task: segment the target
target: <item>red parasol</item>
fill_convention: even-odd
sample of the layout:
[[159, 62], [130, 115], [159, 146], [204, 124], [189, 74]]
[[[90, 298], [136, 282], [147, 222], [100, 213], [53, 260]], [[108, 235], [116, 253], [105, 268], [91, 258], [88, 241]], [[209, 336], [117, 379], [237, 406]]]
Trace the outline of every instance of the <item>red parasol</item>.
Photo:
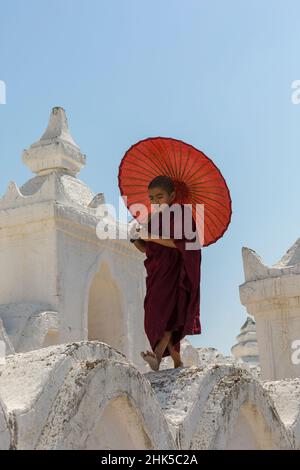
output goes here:
[[135, 215], [135, 211], [131, 212], [130, 206], [137, 203], [144, 204], [148, 212], [152, 211], [148, 193], [148, 185], [152, 179], [159, 175], [167, 175], [172, 179], [176, 190], [176, 198], [174, 203], [192, 204], [192, 211], [194, 219], [196, 219], [197, 204], [204, 204], [204, 235], [203, 246], [207, 246], [217, 241], [225, 232], [230, 222], [232, 213], [230, 192], [220, 171], [209, 157], [191, 145], [176, 139], [164, 137], [155, 137], [141, 140], [129, 148], [122, 159], [119, 168], [118, 181], [122, 197], [127, 196], [126, 205], [130, 212], [140, 222], [144, 221], [144, 214]]

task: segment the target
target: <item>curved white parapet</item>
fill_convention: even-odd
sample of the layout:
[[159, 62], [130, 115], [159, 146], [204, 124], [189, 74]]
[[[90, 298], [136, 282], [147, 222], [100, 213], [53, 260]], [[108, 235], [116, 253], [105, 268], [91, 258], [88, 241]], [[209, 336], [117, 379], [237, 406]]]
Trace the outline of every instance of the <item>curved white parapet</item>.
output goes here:
[[66, 378], [54, 403], [35, 449], [173, 449], [175, 445], [165, 419], [159, 405], [148, 381], [132, 365], [113, 359], [105, 359], [92, 361], [82, 362], [72, 369]]
[[17, 347], [17, 352], [25, 352], [38, 349], [52, 345], [59, 344], [60, 320], [60, 316], [58, 312], [54, 311], [43, 311], [32, 314], [27, 321], [23, 330], [20, 335], [19, 341]]
[[[47, 345], [58, 344], [58, 336], [60, 329], [60, 323], [61, 317], [57, 311], [54, 311], [50, 304], [26, 302], [12, 302], [14, 303], [0, 305], [0, 340], [3, 335], [6, 345], [6, 354], [11, 354], [15, 352], [26, 352], [30, 350], [42, 348]], [[51, 343], [51, 335], [53, 340], [53, 335], [57, 335], [57, 341]]]
[[[96, 209], [89, 205], [95, 196], [91, 189], [82, 181], [75, 177], [66, 173], [62, 170], [56, 170], [46, 175], [38, 175], [27, 181], [19, 188], [14, 181], [9, 182], [6, 192], [0, 199], [0, 210], [21, 208], [27, 206], [37, 205], [46, 202], [58, 202], [79, 209], [85, 209], [85, 211], [95, 218], [96, 216]], [[40, 210], [42, 216], [42, 207]]]
[[[125, 447], [156, 449], [174, 449], [175, 445], [166, 421], [149, 382], [132, 364], [127, 362], [124, 355], [104, 343], [96, 341], [89, 341], [49, 347], [36, 351], [9, 356], [0, 376], [0, 393], [6, 406], [10, 421], [14, 423], [14, 449], [67, 449], [112, 448], [116, 449]], [[118, 430], [113, 430], [114, 423], [120, 424]]]
[[17, 449], [225, 449], [290, 449], [299, 448], [300, 438], [300, 380], [276, 382], [261, 382], [245, 369], [232, 363], [211, 363], [207, 365], [167, 369], [143, 374], [118, 351], [106, 344], [96, 341], [84, 341], [40, 349], [7, 357], [6, 365], [0, 371], [0, 392], [4, 412], [0, 413], [1, 447]]
[[185, 449], [285, 449], [292, 448], [292, 439], [276, 411], [273, 401], [257, 379], [244, 369], [230, 364], [210, 364], [206, 367], [193, 367], [164, 371], [159, 374], [153, 372], [146, 374], [152, 385], [171, 428], [178, 448]]
[[293, 448], [300, 450], [300, 378], [295, 378], [295, 379], [272, 381], [266, 381], [262, 383], [263, 387], [267, 390], [274, 403], [277, 412], [284, 424], [292, 439]]

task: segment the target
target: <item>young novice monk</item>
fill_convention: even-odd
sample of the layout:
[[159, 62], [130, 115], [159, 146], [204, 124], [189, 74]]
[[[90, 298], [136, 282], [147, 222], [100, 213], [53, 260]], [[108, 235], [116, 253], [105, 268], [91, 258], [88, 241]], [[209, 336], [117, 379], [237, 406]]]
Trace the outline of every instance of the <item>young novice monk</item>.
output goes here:
[[[170, 211], [170, 238], [159, 238], [164, 232], [161, 221], [162, 209], [159, 216], [159, 231], [154, 239], [151, 230], [151, 220], [155, 216], [149, 213], [147, 228], [140, 231], [140, 238], [133, 242], [136, 248], [145, 253], [146, 257], [144, 263], [147, 272], [146, 283], [146, 295], [144, 301], [144, 308], [145, 312], [144, 323], [145, 331], [153, 351], [140, 352], [142, 356], [153, 370], [159, 370], [160, 363], [163, 357], [171, 356], [174, 363], [174, 368], [182, 367], [183, 363], [180, 354], [180, 340], [186, 335], [201, 334], [200, 317], [200, 279], [201, 249], [187, 249], [187, 245], [197, 238], [186, 238], [184, 231], [184, 210], [191, 210], [180, 203], [182, 216], [179, 237], [175, 229], [174, 216], [172, 205], [176, 195], [173, 180], [166, 176], [158, 176], [152, 180], [148, 186], [149, 197], [152, 204], [168, 204]], [[192, 224], [192, 232], [196, 234], [196, 225], [190, 211], [190, 220], [186, 224]]]

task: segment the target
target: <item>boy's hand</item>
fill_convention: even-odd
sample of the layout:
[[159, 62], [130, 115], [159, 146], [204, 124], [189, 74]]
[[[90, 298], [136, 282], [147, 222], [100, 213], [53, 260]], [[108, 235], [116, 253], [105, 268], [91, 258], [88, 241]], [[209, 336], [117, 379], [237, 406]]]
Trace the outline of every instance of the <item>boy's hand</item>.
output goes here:
[[129, 239], [134, 238], [139, 238], [139, 236], [140, 224], [135, 220], [128, 224], [129, 228], [128, 234], [129, 238]]

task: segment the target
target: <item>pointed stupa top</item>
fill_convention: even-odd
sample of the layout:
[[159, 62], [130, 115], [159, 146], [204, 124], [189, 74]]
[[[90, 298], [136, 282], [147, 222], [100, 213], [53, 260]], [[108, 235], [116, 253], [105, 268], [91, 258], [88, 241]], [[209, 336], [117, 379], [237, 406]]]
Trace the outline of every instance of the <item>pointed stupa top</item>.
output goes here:
[[69, 131], [66, 114], [64, 109], [60, 107], [53, 107], [51, 113], [48, 126], [40, 140], [31, 145], [29, 149], [23, 151], [22, 160], [32, 171], [38, 174], [46, 174], [58, 169], [62, 170], [69, 174], [75, 176], [85, 164], [86, 156], [81, 153], [79, 147], [74, 141]]
[[235, 358], [244, 362], [255, 364], [259, 363], [259, 358], [257, 338], [256, 333], [256, 323], [252, 318], [248, 316], [246, 320], [240, 329], [240, 334], [236, 337], [237, 343], [231, 349], [232, 354]]
[[241, 332], [242, 333], [250, 331], [256, 331], [256, 324], [254, 320], [249, 316], [247, 316], [247, 318], [243, 325], [242, 325], [240, 330]]

